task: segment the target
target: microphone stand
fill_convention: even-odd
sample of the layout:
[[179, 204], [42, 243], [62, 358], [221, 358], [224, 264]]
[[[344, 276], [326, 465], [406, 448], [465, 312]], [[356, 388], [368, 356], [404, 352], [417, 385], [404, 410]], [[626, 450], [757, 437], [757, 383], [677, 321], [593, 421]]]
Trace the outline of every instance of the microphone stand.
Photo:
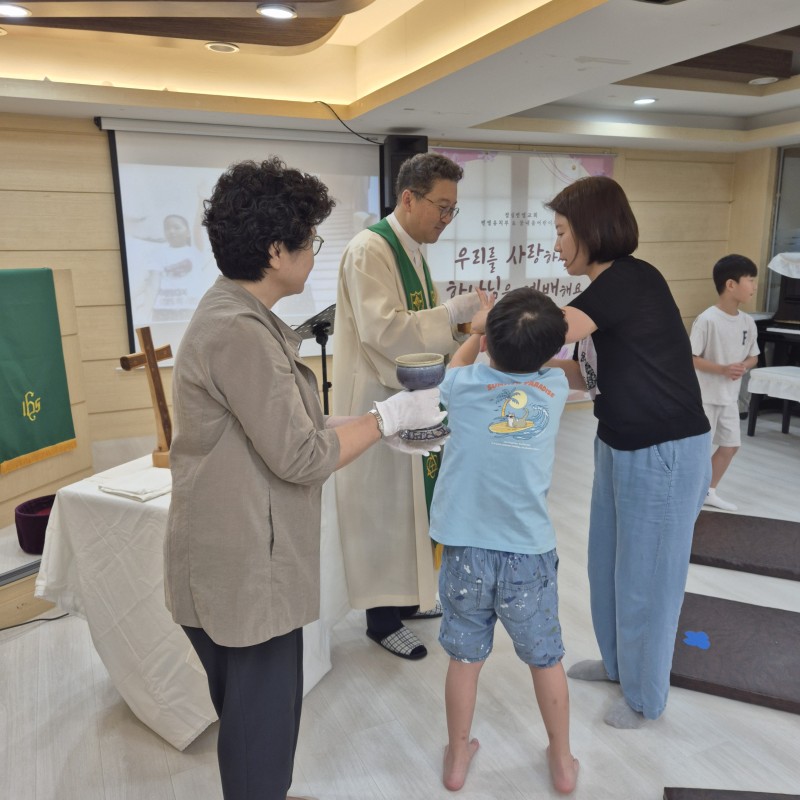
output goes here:
[[333, 304], [294, 328], [294, 329], [304, 340], [314, 338], [321, 348], [322, 367], [321, 365], [322, 376], [323, 410], [325, 415], [329, 415], [329, 390], [333, 384], [328, 380], [327, 357], [326, 348], [329, 337], [334, 332], [335, 304]]
[[312, 330], [316, 341], [321, 347], [321, 356], [323, 403], [323, 413], [327, 416], [329, 413], [329, 390], [332, 385], [327, 376], [327, 363], [326, 346], [328, 341], [331, 324], [329, 321], [321, 321], [312, 326]]

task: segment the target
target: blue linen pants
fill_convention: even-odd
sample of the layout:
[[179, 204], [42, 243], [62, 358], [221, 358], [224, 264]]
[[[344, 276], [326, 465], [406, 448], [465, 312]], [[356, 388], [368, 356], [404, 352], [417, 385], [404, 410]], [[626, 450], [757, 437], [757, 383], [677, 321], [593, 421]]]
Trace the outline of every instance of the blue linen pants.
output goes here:
[[605, 669], [611, 679], [619, 682], [628, 705], [648, 719], [658, 719], [666, 706], [674, 645], [687, 576], [694, 526], [710, 483], [709, 433], [630, 451], [616, 450], [595, 438], [595, 470], [591, 506], [588, 560], [592, 621]]

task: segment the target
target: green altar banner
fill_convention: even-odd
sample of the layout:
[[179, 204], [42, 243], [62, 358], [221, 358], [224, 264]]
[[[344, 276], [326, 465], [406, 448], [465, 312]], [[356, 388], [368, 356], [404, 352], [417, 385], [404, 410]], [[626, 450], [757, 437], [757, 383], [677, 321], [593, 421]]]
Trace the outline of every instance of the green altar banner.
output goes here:
[[76, 447], [61, 339], [52, 270], [48, 269], [0, 270], [0, 475]]

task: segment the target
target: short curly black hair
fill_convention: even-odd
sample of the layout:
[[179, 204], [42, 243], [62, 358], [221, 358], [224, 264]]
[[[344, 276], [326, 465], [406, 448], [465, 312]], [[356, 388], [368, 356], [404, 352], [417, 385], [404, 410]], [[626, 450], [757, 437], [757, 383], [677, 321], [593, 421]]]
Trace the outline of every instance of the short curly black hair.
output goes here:
[[227, 278], [258, 282], [265, 276], [269, 265], [269, 253], [272, 246], [283, 246], [290, 252], [309, 246], [315, 228], [328, 217], [335, 204], [326, 187], [318, 178], [289, 167], [278, 157], [274, 156], [259, 163], [249, 160], [231, 165], [219, 178], [209, 199], [204, 201], [203, 224], [206, 228], [218, 268]]

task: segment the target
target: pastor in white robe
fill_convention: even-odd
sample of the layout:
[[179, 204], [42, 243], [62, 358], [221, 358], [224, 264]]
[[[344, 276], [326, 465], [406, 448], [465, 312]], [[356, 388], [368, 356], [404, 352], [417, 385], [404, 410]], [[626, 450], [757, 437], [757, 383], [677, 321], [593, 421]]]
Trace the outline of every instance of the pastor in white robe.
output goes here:
[[[336, 474], [336, 490], [339, 524], [350, 603], [354, 609], [418, 605], [424, 610], [434, 607], [436, 596], [436, 580], [425, 499], [422, 457], [409, 456], [382, 445], [373, 448]], [[402, 388], [396, 379], [394, 358], [408, 353], [429, 352], [451, 355], [458, 347], [447, 309], [441, 305], [415, 312], [407, 309], [406, 295], [394, 254], [384, 238], [366, 229], [357, 234], [345, 249], [340, 266], [336, 312], [332, 388], [334, 416], [360, 415]], [[391, 214], [388, 219], [418, 273], [424, 291], [428, 293], [418, 246]]]

